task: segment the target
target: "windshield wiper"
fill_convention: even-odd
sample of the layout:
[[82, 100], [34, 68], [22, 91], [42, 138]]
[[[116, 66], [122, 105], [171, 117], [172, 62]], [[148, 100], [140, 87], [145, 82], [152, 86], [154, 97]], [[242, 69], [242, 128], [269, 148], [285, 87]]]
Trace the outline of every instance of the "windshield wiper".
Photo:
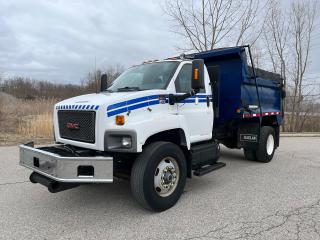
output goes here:
[[126, 87], [119, 88], [116, 90], [121, 91], [140, 91], [142, 90], [138, 87], [130, 87], [126, 86]]

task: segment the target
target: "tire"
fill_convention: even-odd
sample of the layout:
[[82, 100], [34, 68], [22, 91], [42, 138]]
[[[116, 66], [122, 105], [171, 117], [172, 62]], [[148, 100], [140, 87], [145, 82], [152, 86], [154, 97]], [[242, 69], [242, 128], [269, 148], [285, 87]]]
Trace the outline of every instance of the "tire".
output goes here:
[[252, 161], [257, 161], [256, 155], [256, 151], [251, 149], [244, 149], [243, 148], [244, 152], [245, 159]]
[[[147, 209], [155, 211], [163, 211], [172, 207], [179, 199], [184, 189], [186, 183], [187, 169], [185, 157], [181, 149], [175, 144], [167, 142], [155, 142], [147, 146], [134, 162], [131, 173], [131, 189], [133, 196], [141, 206]], [[170, 186], [164, 189], [166, 182], [161, 182], [163, 179], [165, 179]], [[169, 169], [169, 173], [167, 178], [162, 178], [168, 171], [164, 172]], [[156, 186], [161, 183], [161, 188]], [[171, 174], [171, 183], [169, 180]]]
[[260, 143], [255, 155], [256, 155], [256, 161], [264, 163], [267, 163], [271, 161], [273, 157], [275, 150], [275, 144], [276, 140], [275, 136], [275, 132], [274, 128], [268, 126], [264, 126], [261, 128], [260, 135]]

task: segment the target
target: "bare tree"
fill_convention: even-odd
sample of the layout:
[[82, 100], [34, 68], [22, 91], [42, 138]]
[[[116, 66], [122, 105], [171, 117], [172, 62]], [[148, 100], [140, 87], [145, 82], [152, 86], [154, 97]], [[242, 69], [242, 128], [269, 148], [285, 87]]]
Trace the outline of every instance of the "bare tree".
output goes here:
[[[292, 88], [292, 103], [291, 116], [290, 123], [291, 121], [290, 130], [295, 132], [303, 127], [299, 127], [299, 120], [301, 116], [302, 112], [302, 103], [306, 94], [304, 89], [306, 80], [305, 77], [307, 67], [309, 62], [312, 36], [315, 30], [315, 21], [317, 6], [318, 5], [316, 1], [306, 1], [298, 0], [293, 2], [291, 6], [290, 18], [292, 23], [290, 29], [290, 33], [292, 36], [292, 46], [294, 61], [293, 67], [293, 71], [291, 72], [293, 85]], [[302, 122], [300, 124], [303, 124], [303, 120]]]
[[124, 67], [121, 65], [113, 65], [115, 66], [110, 66], [105, 69], [106, 70], [98, 69], [97, 69], [93, 72], [89, 72], [86, 77], [87, 78], [83, 79], [82, 84], [85, 88], [87, 92], [96, 92], [99, 90], [100, 86], [100, 79], [102, 74], [105, 73], [107, 74], [108, 78], [108, 85], [109, 85], [124, 71]]
[[[272, 64], [272, 69], [274, 73], [279, 73], [283, 81], [285, 91], [287, 88], [287, 72], [288, 46], [289, 48], [288, 42], [290, 22], [291, 21], [286, 18], [287, 14], [281, 7], [281, 3], [277, 0], [271, 0], [269, 3], [269, 11], [266, 18], [265, 27], [263, 32], [264, 40], [269, 57]], [[283, 108], [286, 109], [286, 104], [284, 100], [283, 104]], [[285, 124], [283, 124], [282, 129], [284, 132], [285, 128]]]
[[273, 71], [279, 73], [286, 82], [287, 70], [286, 62], [287, 58], [287, 50], [288, 46], [287, 42], [289, 33], [290, 22], [286, 17], [286, 13], [282, 9], [279, 1], [275, 0], [271, 0], [269, 4], [270, 4], [270, 10], [267, 16], [264, 32], [263, 31], [265, 41], [270, 59], [272, 63]]
[[293, 0], [290, 7], [289, 12], [282, 9], [280, 0], [272, 0], [270, 3], [270, 10], [268, 14], [263, 34], [266, 47], [273, 71], [279, 73], [284, 80], [284, 85], [287, 92], [287, 98], [284, 105], [286, 112], [289, 112], [288, 121], [289, 125], [287, 130], [292, 131], [301, 131], [308, 117], [310, 117], [310, 111], [314, 110], [311, 103], [306, 101], [311, 100], [314, 96], [310, 81], [306, 76], [306, 72], [310, 57], [311, 42], [315, 28], [314, 24], [316, 16], [317, 2], [313, 0], [304, 1], [300, 0]]
[[[238, 45], [240, 44], [247, 43], [254, 44], [261, 34], [264, 21], [263, 12], [265, 12], [259, 0], [203, 0], [199, 1], [189, 0], [166, 0], [165, 10], [172, 20], [174, 32], [183, 37], [187, 45], [180, 46], [180, 49], [187, 50], [191, 50], [204, 51], [213, 49], [224, 44]], [[258, 12], [260, 13], [258, 18]]]

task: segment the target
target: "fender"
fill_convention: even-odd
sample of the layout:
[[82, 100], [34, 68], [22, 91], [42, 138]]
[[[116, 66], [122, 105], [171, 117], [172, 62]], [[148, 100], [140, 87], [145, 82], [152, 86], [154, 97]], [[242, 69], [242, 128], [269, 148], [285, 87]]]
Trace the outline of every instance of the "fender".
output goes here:
[[189, 136], [188, 131], [185, 124], [180, 124], [180, 120], [178, 115], [174, 114], [164, 115], [160, 114], [139, 122], [133, 121], [126, 125], [126, 130], [134, 130], [137, 134], [137, 152], [142, 152], [142, 146], [146, 143], [147, 139], [156, 134], [163, 132], [178, 129], [182, 129], [186, 143], [186, 146], [189, 150], [191, 145]]

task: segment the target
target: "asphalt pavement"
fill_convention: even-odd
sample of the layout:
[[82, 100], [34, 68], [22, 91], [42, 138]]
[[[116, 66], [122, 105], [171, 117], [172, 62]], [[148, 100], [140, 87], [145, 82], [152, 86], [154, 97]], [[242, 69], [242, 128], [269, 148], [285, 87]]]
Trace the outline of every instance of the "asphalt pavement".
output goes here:
[[184, 193], [179, 201], [173, 208], [161, 213], [155, 213], [142, 209], [131, 196], [129, 182], [118, 180], [111, 184], [84, 185], [74, 189], [54, 194], [49, 193], [42, 185], [30, 183], [28, 179], [31, 172], [18, 165], [19, 156], [17, 147], [0, 147], [0, 239], [141, 239], [277, 239], [281, 240], [292, 239], [320, 239], [320, 137], [283, 137], [272, 162], [265, 164], [245, 160], [242, 151], [222, 148], [221, 161], [227, 163], [226, 167], [202, 177], [194, 177], [188, 180]]

